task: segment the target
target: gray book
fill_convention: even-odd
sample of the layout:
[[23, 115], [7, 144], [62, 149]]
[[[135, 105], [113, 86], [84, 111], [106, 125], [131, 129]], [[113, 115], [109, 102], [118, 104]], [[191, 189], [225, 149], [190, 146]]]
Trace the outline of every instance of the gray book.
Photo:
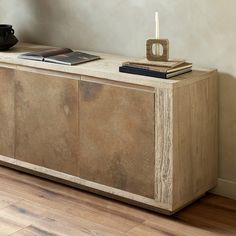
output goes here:
[[54, 56], [59, 54], [68, 53], [72, 52], [72, 50], [68, 48], [51, 48], [49, 49], [37, 51], [21, 54], [18, 57], [22, 59], [34, 60], [39, 61], [45, 61], [43, 60], [47, 57]]
[[39, 51], [20, 54], [18, 57], [22, 59], [32, 60], [49, 62], [58, 64], [69, 65], [74, 65], [83, 63], [91, 61], [100, 59], [100, 57], [98, 56], [85, 53], [76, 51], [72, 51], [71, 49], [67, 48], [52, 48], [48, 49]]
[[98, 56], [93, 55], [81, 52], [75, 51], [76, 52], [72, 52], [58, 55], [47, 57], [43, 60], [46, 62], [49, 62], [54, 63], [66, 65], [74, 65], [83, 63], [100, 59], [100, 57]]

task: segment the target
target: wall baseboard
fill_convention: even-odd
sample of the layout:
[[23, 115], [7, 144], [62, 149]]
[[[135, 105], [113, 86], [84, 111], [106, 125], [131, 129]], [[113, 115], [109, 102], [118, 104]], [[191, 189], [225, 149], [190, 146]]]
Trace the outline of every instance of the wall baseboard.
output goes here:
[[216, 188], [214, 188], [211, 192], [215, 194], [219, 195], [233, 199], [235, 199], [236, 201], [236, 182], [235, 182], [228, 180], [219, 178], [218, 180], [218, 184], [217, 184]]

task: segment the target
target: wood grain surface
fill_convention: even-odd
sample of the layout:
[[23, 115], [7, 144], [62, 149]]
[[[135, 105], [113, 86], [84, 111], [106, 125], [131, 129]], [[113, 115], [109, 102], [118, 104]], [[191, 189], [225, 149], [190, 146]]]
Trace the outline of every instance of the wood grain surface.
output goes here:
[[80, 149], [79, 172], [79, 177], [102, 184], [120, 189], [143, 196], [154, 198], [154, 169], [155, 159], [154, 150], [155, 142], [154, 129], [155, 125], [154, 120], [154, 93], [132, 88], [133, 89], [119, 87], [111, 85], [104, 85], [100, 83], [81, 81], [80, 92]]
[[173, 112], [174, 116], [173, 131], [173, 184], [173, 207], [177, 208], [190, 200], [193, 196], [197, 196], [215, 186], [217, 178], [218, 148], [218, 85], [217, 74], [214, 76], [191, 85], [179, 88], [175, 88], [173, 94]]
[[173, 90], [168, 88], [161, 88], [156, 90], [155, 103], [155, 111], [156, 127], [155, 131], [156, 141], [155, 151], [156, 155], [155, 170], [155, 199], [159, 202], [166, 204], [172, 209], [173, 195], [173, 149]]
[[78, 148], [77, 144], [78, 140], [78, 81], [67, 79], [53, 77], [40, 74], [20, 71], [17, 71], [16, 82], [16, 147], [15, 154], [16, 159], [22, 160], [34, 164], [70, 174], [77, 175]]
[[14, 106], [14, 102], [15, 98], [14, 93], [15, 80], [14, 75], [15, 71], [11, 69], [1, 68], [0, 69], [0, 141], [0, 155], [4, 155], [9, 157], [13, 157], [14, 155], [14, 149], [15, 129], [15, 125], [14, 118], [15, 114], [14, 111], [15, 107]]

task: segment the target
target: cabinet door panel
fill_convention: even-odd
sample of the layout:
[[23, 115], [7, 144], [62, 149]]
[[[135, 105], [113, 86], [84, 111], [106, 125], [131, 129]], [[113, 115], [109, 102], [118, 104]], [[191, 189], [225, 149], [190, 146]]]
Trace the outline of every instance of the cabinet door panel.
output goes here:
[[73, 175], [77, 173], [77, 159], [78, 120], [78, 81], [34, 73], [19, 71], [17, 72], [16, 87], [16, 158], [24, 161]]
[[8, 156], [9, 157], [13, 157], [14, 155], [14, 70], [12, 69], [0, 68], [0, 155]]
[[80, 145], [79, 176], [82, 178], [133, 193], [152, 198], [154, 194], [154, 167], [155, 163], [154, 138], [154, 93], [133, 88], [127, 88], [110, 85], [105, 85], [93, 82], [81, 81], [80, 88]]

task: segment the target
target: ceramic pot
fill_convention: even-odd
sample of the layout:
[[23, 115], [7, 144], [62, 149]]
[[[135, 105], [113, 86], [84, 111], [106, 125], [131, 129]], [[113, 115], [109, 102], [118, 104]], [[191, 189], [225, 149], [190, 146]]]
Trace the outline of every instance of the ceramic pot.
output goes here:
[[0, 51], [4, 51], [7, 50], [15, 45], [18, 41], [18, 40], [14, 35], [14, 28], [13, 30], [12, 25], [2, 24], [0, 24]]

